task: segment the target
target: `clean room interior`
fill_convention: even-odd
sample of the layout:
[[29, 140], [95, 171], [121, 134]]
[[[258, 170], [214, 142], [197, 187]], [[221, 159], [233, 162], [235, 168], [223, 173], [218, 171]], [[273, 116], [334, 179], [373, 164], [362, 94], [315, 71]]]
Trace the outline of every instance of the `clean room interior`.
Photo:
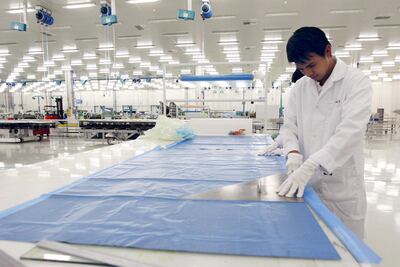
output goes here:
[[[0, 3], [0, 220], [0, 266], [377, 266], [398, 267], [400, 238], [400, 31], [400, 2], [392, 0], [311, 1], [307, 0], [209, 0], [5, 0]], [[365, 236], [361, 239], [329, 208], [319, 191], [308, 184], [303, 198], [280, 196], [276, 191], [288, 171], [288, 152], [263, 154], [266, 148], [276, 143], [278, 135], [285, 137], [286, 114], [291, 108], [290, 96], [308, 77], [292, 83], [292, 74], [300, 65], [288, 62], [286, 45], [295, 31], [302, 26], [318, 27], [324, 32], [333, 49], [332, 58], [345, 64], [368, 79], [372, 92], [365, 128], [359, 138], [363, 145], [363, 182], [366, 194]], [[335, 170], [323, 179], [335, 177]]]

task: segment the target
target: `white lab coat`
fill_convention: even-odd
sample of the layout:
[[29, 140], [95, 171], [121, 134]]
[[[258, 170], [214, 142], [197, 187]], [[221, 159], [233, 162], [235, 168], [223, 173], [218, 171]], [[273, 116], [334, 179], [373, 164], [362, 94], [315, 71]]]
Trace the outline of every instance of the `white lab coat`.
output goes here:
[[329, 208], [352, 230], [360, 237], [363, 238], [366, 209], [366, 197], [364, 183], [364, 165], [363, 142], [366, 125], [370, 116], [372, 89], [369, 78], [359, 70], [347, 65], [338, 58], [337, 62], [330, 76], [323, 86], [319, 95], [317, 89], [318, 83], [308, 77], [304, 77], [298, 81], [292, 89], [285, 113], [284, 123], [280, 132], [286, 151], [297, 150], [304, 156], [304, 160], [310, 158], [321, 166], [309, 182]]

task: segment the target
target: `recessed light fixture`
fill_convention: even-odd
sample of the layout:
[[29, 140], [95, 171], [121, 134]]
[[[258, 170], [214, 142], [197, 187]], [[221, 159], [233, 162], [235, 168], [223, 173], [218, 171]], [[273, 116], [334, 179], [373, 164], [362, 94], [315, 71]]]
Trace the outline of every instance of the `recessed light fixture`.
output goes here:
[[148, 20], [148, 23], [151, 24], [163, 23], [170, 22], [176, 22], [179, 20], [175, 18], [165, 18], [163, 19], [152, 19]]
[[389, 44], [386, 49], [387, 50], [400, 50], [400, 43], [389, 43]]
[[221, 41], [217, 42], [217, 44], [225, 46], [226, 45], [238, 45], [239, 43], [239, 41]]
[[74, 3], [68, 4], [63, 6], [63, 8], [68, 9], [76, 9], [92, 7], [96, 6], [96, 4], [90, 1], [88, 2]]
[[265, 39], [260, 42], [263, 44], [277, 44], [282, 43], [285, 41], [281, 39]]
[[160, 1], [158, 0], [127, 0], [126, 3], [133, 4], [137, 4], [148, 3], [152, 3]]
[[344, 50], [349, 51], [355, 51], [362, 50], [362, 48], [361, 44], [348, 44], [350, 45], [345, 45], [345, 46]]
[[79, 49], [75, 48], [64, 48], [66, 49], [62, 49], [61, 52], [64, 53], [74, 53], [79, 52]]
[[216, 15], [218, 16], [213, 16], [212, 18], [213, 20], [218, 19], [234, 19], [237, 17], [234, 15]]
[[350, 53], [347, 51], [338, 51], [334, 53], [335, 56], [341, 58], [345, 58], [350, 57]]
[[366, 41], [364, 42], [373, 41], [377, 41], [383, 39], [380, 37], [375, 33], [373, 34], [360, 34], [356, 39], [359, 41]]
[[179, 43], [176, 43], [175, 46], [178, 47], [191, 47], [195, 46], [195, 43], [193, 42], [183, 42]]
[[[18, 8], [16, 9], [9, 9], [5, 10], [6, 13], [13, 14], [20, 14], [24, 12], [24, 9], [22, 8]], [[27, 9], [27, 13], [28, 12], [30, 13], [35, 11], [35, 9], [31, 7], [28, 7]]]
[[266, 17], [272, 17], [289, 16], [297, 16], [300, 14], [297, 12], [270, 12], [265, 14]]
[[364, 10], [362, 9], [344, 9], [340, 10], [339, 9], [335, 10], [330, 10], [329, 12], [332, 14], [358, 14], [364, 12]]

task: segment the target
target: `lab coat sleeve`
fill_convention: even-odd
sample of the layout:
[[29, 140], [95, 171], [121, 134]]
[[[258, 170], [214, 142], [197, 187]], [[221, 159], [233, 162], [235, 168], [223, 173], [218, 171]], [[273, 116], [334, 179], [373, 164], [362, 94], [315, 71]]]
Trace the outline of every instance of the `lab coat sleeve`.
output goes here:
[[335, 132], [321, 149], [310, 156], [311, 159], [318, 163], [329, 172], [333, 173], [335, 169], [342, 166], [352, 157], [354, 149], [360, 142], [363, 139], [367, 123], [370, 116], [371, 109], [372, 89], [370, 80], [364, 74], [360, 74], [353, 78], [351, 84], [348, 88], [349, 92], [343, 104], [341, 121], [336, 128]]
[[285, 107], [284, 123], [280, 130], [280, 141], [283, 145], [284, 151], [289, 152], [295, 150], [299, 151], [298, 131], [297, 116], [297, 95], [300, 88], [298, 88], [301, 82], [302, 81], [298, 81], [291, 90], [289, 98], [289, 102], [286, 108]]

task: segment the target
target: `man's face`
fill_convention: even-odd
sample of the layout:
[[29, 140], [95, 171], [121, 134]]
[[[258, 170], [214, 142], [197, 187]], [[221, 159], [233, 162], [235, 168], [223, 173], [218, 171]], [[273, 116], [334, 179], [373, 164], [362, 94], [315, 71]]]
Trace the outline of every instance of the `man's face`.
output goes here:
[[298, 69], [306, 76], [314, 80], [319, 82], [324, 81], [326, 80], [328, 75], [329, 75], [331, 54], [329, 52], [329, 54], [325, 56], [321, 56], [315, 53], [310, 53], [307, 61], [300, 63], [295, 63], [297, 68]]

